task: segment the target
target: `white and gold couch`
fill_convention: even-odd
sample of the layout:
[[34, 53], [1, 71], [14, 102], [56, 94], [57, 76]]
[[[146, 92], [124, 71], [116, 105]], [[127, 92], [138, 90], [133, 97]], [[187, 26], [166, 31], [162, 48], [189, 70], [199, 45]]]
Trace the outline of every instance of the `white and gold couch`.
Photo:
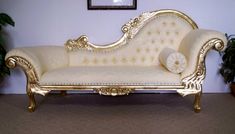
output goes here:
[[[157, 10], [159, 11], [148, 12], [144, 13], [125, 24], [122, 28], [123, 35], [120, 39], [113, 43], [105, 45], [95, 45], [88, 41], [88, 37], [82, 36], [74, 40], [69, 40], [65, 43], [65, 47], [59, 46], [44, 46], [32, 47], [16, 48], [8, 52], [5, 58], [8, 67], [13, 68], [18, 65], [23, 69], [27, 77], [27, 86], [26, 90], [29, 97], [29, 111], [35, 111], [35, 103], [34, 94], [39, 94], [44, 95], [53, 90], [59, 90], [63, 91], [70, 90], [93, 90], [98, 93], [104, 95], [126, 95], [137, 90], [164, 90], [175, 91], [184, 96], [191, 94], [195, 96], [194, 108], [196, 112], [200, 112], [200, 99], [202, 91], [202, 83], [206, 73], [205, 62], [205, 58], [206, 54], [210, 49], [214, 49], [220, 51], [224, 49], [227, 41], [225, 37], [222, 33], [216, 31], [199, 29], [194, 21], [183, 13], [175, 10]], [[187, 65], [184, 71], [180, 73], [173, 73], [167, 70], [159, 61], [159, 53], [166, 48], [170, 48], [184, 55], [187, 61]]]

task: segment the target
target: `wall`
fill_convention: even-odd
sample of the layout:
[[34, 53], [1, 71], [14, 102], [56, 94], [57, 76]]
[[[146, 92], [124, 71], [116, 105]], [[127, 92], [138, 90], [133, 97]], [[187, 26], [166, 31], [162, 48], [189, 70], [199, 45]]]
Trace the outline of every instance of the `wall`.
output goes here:
[[[235, 23], [235, 18], [230, 15], [235, 12], [234, 4], [235, 6], [235, 1], [231, 0], [218, 1], [210, 0], [179, 0], [173, 2], [172, 0], [138, 0], [138, 10], [99, 11], [87, 11], [87, 4], [86, 0], [0, 0], [0, 12], [8, 13], [16, 22], [15, 28], [7, 27], [6, 32], [4, 33], [8, 41], [8, 46], [6, 46], [8, 50], [17, 47], [29, 46], [48, 45], [58, 45], [62, 46], [65, 41], [70, 38], [76, 38], [82, 34], [86, 34], [91, 42], [103, 44], [115, 41], [121, 36], [121, 26], [135, 16], [136, 16], [145, 11], [149, 11], [161, 9], [177, 9], [187, 14], [197, 23], [200, 28], [204, 28], [218, 30], [225, 33], [234, 33], [235, 29], [234, 25]], [[219, 54], [214, 51], [210, 51], [206, 59], [207, 75], [203, 85], [204, 89], [204, 92], [226, 92], [230, 91], [226, 87], [222, 79], [218, 74], [219, 63], [221, 62]], [[11, 72], [11, 76], [7, 77], [0, 86], [0, 93], [25, 93], [25, 77], [20, 69], [16, 69]]]

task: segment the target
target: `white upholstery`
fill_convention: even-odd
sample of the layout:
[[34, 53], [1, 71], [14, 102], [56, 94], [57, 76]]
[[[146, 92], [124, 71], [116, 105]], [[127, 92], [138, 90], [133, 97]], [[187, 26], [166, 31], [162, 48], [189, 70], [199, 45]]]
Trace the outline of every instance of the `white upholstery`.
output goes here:
[[187, 62], [185, 56], [181, 53], [180, 53], [173, 49], [169, 48], [165, 48], [160, 52], [159, 57], [159, 59], [163, 66], [173, 73], [180, 73], [184, 71], [187, 65]]
[[40, 78], [43, 73], [51, 70], [68, 66], [68, 55], [64, 48], [65, 47], [53, 46], [43, 46], [39, 47], [28, 47], [16, 48], [7, 53], [6, 57], [4, 58], [6, 59], [9, 57], [13, 56], [17, 56], [22, 57], [31, 63], [35, 70], [39, 78]]
[[122, 65], [129, 66], [146, 66], [159, 65], [158, 55], [162, 48], [167, 47], [177, 50], [183, 37], [192, 29], [191, 25], [183, 19], [173, 14], [161, 14], [156, 17], [144, 26], [134, 38], [129, 41], [129, 43], [117, 49], [110, 52], [92, 52], [81, 50], [79, 51], [69, 52], [70, 66], [124, 66]]
[[182, 78], [186, 77], [186, 76], [190, 75], [195, 71], [197, 63], [197, 61], [199, 53], [200, 50], [205, 43], [211, 39], [216, 38], [222, 39], [225, 44], [227, 43], [227, 40], [224, 34], [220, 32], [211, 30], [199, 29], [192, 31], [184, 37], [179, 48], [179, 52], [183, 53], [186, 57], [188, 62], [188, 65], [184, 72], [182, 72]]
[[164, 68], [159, 66], [160, 67], [154, 66], [156, 67], [142, 67], [120, 66], [114, 67], [108, 66], [102, 67], [70, 67], [52, 70], [45, 73], [42, 77], [40, 81], [40, 85], [149, 85], [180, 85], [180, 75], [171, 73]]
[[[118, 85], [180, 85], [182, 78], [186, 77], [194, 73], [197, 65], [198, 54], [203, 45], [209, 40], [213, 38], [217, 38], [221, 39], [226, 43], [227, 41], [224, 35], [219, 32], [208, 30], [193, 30], [192, 26], [187, 21], [173, 13], [168, 13], [164, 14], [159, 14], [150, 21], [131, 39], [125, 45], [110, 51], [88, 51], [84, 49], [75, 51], [67, 52], [64, 47], [52, 46], [31, 47], [25, 48], [16, 48], [7, 53], [6, 58], [13, 56], [19, 56], [30, 62], [35, 69], [38, 76], [40, 85]], [[188, 63], [186, 69], [180, 74], [171, 73], [173, 72], [182, 72], [173, 66], [168, 68], [171, 72], [166, 69], [159, 63], [159, 54], [163, 48], [171, 48], [181, 53], [185, 56]], [[168, 56], [163, 56], [162, 63], [167, 66], [174, 62], [165, 58]], [[165, 61], [169, 61], [170, 63], [164, 62]]]
[[29, 99], [29, 103], [28, 110], [31, 112], [35, 110], [35, 101], [34, 94], [38, 94], [45, 95], [51, 91], [56, 90], [61, 90], [63, 94], [68, 90], [92, 90], [102, 95], [109, 95], [113, 96], [122, 95], [127, 95], [137, 90], [154, 90], [175, 91], [183, 96], [190, 95], [195, 95], [194, 111], [197, 112], [201, 111], [200, 101], [202, 90], [202, 83], [205, 77], [206, 72], [205, 67], [205, 57], [207, 52], [214, 47], [219, 51], [226, 46], [227, 41], [225, 35], [216, 31], [198, 29], [196, 23], [185, 14], [175, 10], [158, 10], [160, 11], [146, 12], [131, 20], [122, 27], [123, 34], [120, 39], [115, 42], [106, 45], [102, 47], [91, 42], [87, 36], [81, 36], [76, 39], [70, 39], [65, 43], [65, 47], [47, 46], [20, 48], [14, 49], [7, 53], [6, 58], [6, 65], [10, 67], [14, 67], [18, 65], [23, 68], [27, 78], [26, 89]]

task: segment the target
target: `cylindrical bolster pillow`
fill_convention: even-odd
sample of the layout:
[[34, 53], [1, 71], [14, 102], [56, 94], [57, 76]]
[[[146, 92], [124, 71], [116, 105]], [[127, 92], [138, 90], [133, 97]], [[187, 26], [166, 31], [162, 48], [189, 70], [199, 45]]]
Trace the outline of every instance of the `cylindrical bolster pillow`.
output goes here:
[[187, 64], [187, 61], [184, 55], [183, 54], [176, 51], [170, 48], [165, 48], [160, 52], [159, 57], [160, 63], [171, 72], [175, 73], [179, 73], [183, 72], [186, 68]]

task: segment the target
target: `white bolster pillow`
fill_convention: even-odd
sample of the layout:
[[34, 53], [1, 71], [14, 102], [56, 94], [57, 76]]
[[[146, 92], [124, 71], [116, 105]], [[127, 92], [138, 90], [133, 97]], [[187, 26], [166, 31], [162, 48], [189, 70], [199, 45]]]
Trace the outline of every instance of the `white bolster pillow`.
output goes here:
[[183, 72], [186, 68], [187, 64], [187, 61], [185, 57], [182, 53], [178, 52], [173, 49], [169, 48], [165, 48], [160, 52], [159, 57], [160, 63], [171, 72], [174, 73], [179, 73]]

